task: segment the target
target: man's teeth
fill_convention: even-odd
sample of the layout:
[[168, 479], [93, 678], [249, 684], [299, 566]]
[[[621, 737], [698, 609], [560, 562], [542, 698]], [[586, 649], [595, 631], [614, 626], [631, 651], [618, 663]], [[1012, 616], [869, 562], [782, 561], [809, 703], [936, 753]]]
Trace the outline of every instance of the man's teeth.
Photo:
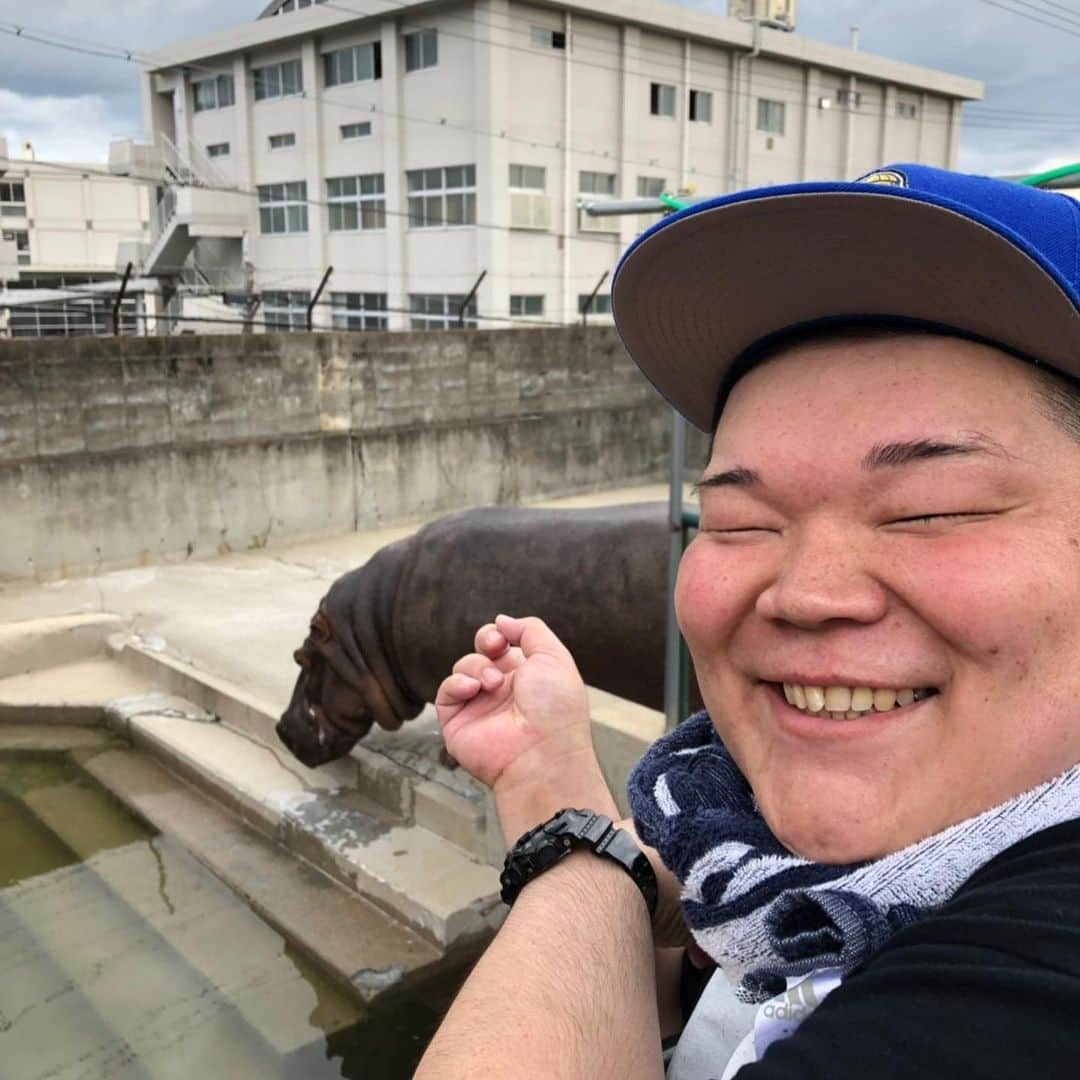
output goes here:
[[902, 688], [898, 689], [834, 686], [825, 687], [783, 683], [783, 692], [788, 703], [803, 711], [830, 717], [834, 719], [853, 719], [867, 712], [885, 712], [908, 705], [936, 693], [933, 689]]

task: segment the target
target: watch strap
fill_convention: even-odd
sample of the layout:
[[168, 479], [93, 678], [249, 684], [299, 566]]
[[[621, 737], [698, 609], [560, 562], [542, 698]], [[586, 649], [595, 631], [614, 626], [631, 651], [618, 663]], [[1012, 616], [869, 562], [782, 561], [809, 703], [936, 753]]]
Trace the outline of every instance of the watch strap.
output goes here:
[[646, 854], [629, 833], [614, 826], [610, 817], [593, 811], [567, 808], [525, 834], [507, 855], [500, 881], [502, 900], [511, 906], [525, 884], [577, 849], [585, 848], [620, 865], [637, 884], [646, 902], [650, 917], [654, 914], [657, 902], [657, 886], [655, 874]]

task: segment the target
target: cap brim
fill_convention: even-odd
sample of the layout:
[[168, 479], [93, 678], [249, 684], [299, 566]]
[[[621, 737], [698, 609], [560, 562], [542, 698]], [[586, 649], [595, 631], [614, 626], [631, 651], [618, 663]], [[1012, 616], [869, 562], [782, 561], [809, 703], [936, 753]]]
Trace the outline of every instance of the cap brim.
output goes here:
[[658, 390], [685, 417], [704, 432], [712, 429], [718, 395], [731, 365], [752, 345], [782, 330], [831, 318], [885, 317], [911, 320], [951, 328], [1048, 364], [1073, 377], [1080, 377], [1080, 316], [1070, 296], [1044, 267], [1007, 236], [953, 209], [861, 185], [859, 189], [790, 191], [695, 209], [648, 232], [625, 256], [612, 287], [616, 325], [631, 356]]

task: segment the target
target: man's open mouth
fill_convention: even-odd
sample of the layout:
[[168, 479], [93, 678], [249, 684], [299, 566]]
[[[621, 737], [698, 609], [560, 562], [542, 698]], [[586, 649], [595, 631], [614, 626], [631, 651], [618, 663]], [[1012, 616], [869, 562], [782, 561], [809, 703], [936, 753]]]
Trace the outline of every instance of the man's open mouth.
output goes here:
[[871, 713], [886, 713], [939, 694], [937, 688], [880, 688], [841, 686], [817, 686], [792, 683], [770, 684], [778, 693], [782, 693], [789, 705], [805, 713], [838, 720], [855, 719]]

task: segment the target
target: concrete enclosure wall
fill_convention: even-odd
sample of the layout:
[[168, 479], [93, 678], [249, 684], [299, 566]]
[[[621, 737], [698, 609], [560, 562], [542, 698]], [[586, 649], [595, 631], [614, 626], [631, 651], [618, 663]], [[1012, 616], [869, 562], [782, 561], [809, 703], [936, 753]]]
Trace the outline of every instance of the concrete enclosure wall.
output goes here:
[[478, 505], [663, 478], [670, 431], [667, 410], [626, 355], [614, 331], [606, 327], [498, 331], [32, 340], [0, 343], [0, 504], [3, 508], [0, 578], [42, 577], [267, 546], [281, 540], [346, 531]]

